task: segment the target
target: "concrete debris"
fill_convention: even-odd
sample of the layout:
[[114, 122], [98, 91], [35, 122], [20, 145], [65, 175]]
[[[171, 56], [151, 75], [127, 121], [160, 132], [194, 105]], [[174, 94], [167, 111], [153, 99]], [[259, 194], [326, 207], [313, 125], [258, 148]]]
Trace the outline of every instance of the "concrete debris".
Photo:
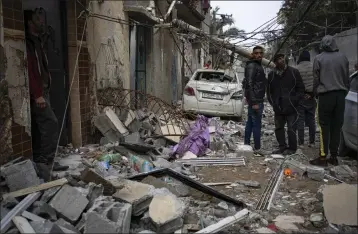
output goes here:
[[342, 180], [349, 179], [357, 177], [357, 173], [352, 170], [348, 165], [338, 165], [340, 166], [336, 166], [330, 169], [332, 176], [338, 177], [337, 178]]
[[218, 205], [218, 207], [224, 210], [228, 210], [229, 208], [228, 204], [225, 202], [220, 202]]
[[253, 156], [254, 154], [254, 152], [252, 146], [247, 145], [243, 145], [239, 144], [241, 145], [237, 145], [237, 155], [241, 157], [244, 157], [249, 158]]
[[[60, 227], [60, 226], [48, 220], [44, 220], [46, 221], [34, 221], [30, 222], [31, 227], [32, 226], [36, 233], [54, 234], [55, 233], [66, 233]], [[74, 233], [76, 232], [71, 232]]]
[[322, 181], [324, 178], [325, 172], [324, 168], [312, 166], [308, 166], [306, 167], [307, 173], [308, 178], [318, 181]]
[[241, 184], [246, 186], [249, 187], [256, 188], [260, 188], [260, 183], [256, 181], [246, 180], [240, 180], [236, 181], [237, 184]]
[[40, 184], [40, 180], [35, 170], [34, 165], [30, 160], [26, 160], [26, 161], [19, 162], [15, 164], [4, 167], [1, 169], [1, 173], [5, 178], [6, 183], [11, 192], [14, 191], [38, 185]]
[[68, 185], [64, 185], [61, 189], [52, 199], [49, 204], [52, 207], [62, 216], [67, 220], [72, 223], [76, 222], [79, 218], [89, 202], [87, 198], [82, 195], [78, 190]]
[[42, 201], [37, 201], [33, 204], [34, 208], [32, 211], [32, 213], [41, 217], [45, 219], [49, 219], [51, 221], [56, 221], [57, 219], [57, 215], [55, 210], [48, 204]]
[[149, 209], [149, 216], [154, 226], [157, 233], [169, 233], [173, 232], [177, 230], [183, 226], [183, 220], [182, 218], [184, 213], [185, 207], [181, 201], [177, 199], [175, 195], [171, 194], [156, 194], [150, 204]]
[[309, 218], [314, 227], [319, 228], [323, 227], [324, 225], [324, 217], [322, 213], [312, 213]]
[[286, 223], [286, 222], [293, 223], [301, 224], [304, 223], [304, 217], [300, 216], [286, 215], [280, 215], [276, 217], [273, 221], [275, 222], [279, 222]]
[[44, 192], [40, 200], [41, 201], [45, 202], [46, 203], [60, 190], [61, 186], [56, 186], [58, 187], [54, 187], [49, 189], [45, 191]]
[[127, 180], [123, 180], [124, 187], [123, 188], [118, 190], [114, 195], [113, 193], [113, 198], [119, 201], [124, 202], [130, 203], [132, 206], [132, 212], [134, 216], [138, 216], [144, 213], [148, 208], [153, 197], [152, 195], [154, 188], [153, 186], [133, 181]]

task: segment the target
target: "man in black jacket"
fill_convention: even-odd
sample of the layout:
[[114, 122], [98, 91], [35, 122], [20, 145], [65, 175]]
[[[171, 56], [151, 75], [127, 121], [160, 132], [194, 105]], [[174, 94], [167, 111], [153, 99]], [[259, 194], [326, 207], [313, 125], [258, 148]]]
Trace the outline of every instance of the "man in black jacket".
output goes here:
[[259, 46], [255, 46], [253, 50], [252, 55], [252, 59], [247, 62], [245, 69], [245, 77], [243, 83], [243, 87], [245, 91], [245, 97], [247, 101], [248, 105], [248, 115], [247, 122], [245, 128], [245, 135], [244, 142], [246, 145], [250, 145], [250, 141], [251, 135], [253, 132], [254, 144], [254, 149], [255, 153], [259, 155], [264, 155], [268, 153], [261, 149], [261, 145], [260, 141], [261, 135], [261, 124], [263, 109], [264, 108], [263, 103], [265, 94], [266, 84], [266, 79], [263, 67], [262, 68], [261, 62], [263, 55], [263, 48]]
[[[280, 148], [272, 153], [278, 153], [286, 155], [293, 154], [297, 149], [296, 124], [298, 117], [298, 113], [297, 109], [304, 95], [305, 88], [300, 74], [298, 70], [292, 67], [286, 65], [284, 54], [276, 54], [273, 60], [276, 66], [275, 70], [270, 72], [268, 76], [268, 86], [267, 95], [269, 102], [273, 107], [275, 114], [275, 134]], [[284, 127], [287, 122], [288, 143], [288, 147], [285, 138], [285, 131]]]

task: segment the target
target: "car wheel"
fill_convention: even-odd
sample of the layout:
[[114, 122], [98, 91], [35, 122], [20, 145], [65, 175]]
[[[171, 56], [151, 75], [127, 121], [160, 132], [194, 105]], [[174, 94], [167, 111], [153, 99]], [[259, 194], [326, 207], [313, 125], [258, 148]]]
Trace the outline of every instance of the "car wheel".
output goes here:
[[341, 131], [340, 137], [339, 152], [339, 156], [342, 157], [346, 157], [350, 151], [350, 149], [346, 146], [343, 134]]

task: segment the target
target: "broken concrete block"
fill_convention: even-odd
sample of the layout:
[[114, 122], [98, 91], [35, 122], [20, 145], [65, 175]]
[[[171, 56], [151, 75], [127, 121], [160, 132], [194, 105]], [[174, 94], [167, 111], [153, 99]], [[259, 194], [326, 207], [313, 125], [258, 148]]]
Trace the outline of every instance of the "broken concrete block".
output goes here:
[[128, 131], [113, 110], [108, 107], [104, 109], [104, 113], [101, 114], [95, 117], [94, 118], [94, 124], [103, 135], [109, 140], [113, 143], [117, 142], [123, 136], [128, 135]]
[[11, 192], [29, 187], [38, 185], [40, 184], [40, 180], [37, 175], [36, 171], [33, 164], [30, 160], [26, 160], [21, 162], [4, 167], [1, 169], [2, 173]]
[[218, 205], [218, 207], [224, 210], [228, 210], [229, 208], [227, 203], [222, 201], [222, 203], [221, 201]]
[[154, 189], [154, 187], [149, 185], [133, 181], [127, 180], [123, 180], [124, 186], [122, 189], [117, 190], [117, 191], [113, 196], [114, 200], [130, 203], [132, 206], [132, 212], [134, 216], [137, 216], [142, 214], [147, 210], [152, 199], [153, 198], [152, 193]]
[[322, 181], [324, 178], [325, 172], [324, 168], [313, 166], [307, 166], [306, 169], [308, 178], [318, 181]]
[[238, 148], [236, 150], [238, 157], [246, 157], [248, 158], [253, 156], [254, 154], [254, 152], [252, 147], [253, 146], [240, 144], [235, 146]]
[[52, 199], [49, 204], [52, 207], [64, 218], [70, 222], [73, 223], [77, 221], [89, 202], [87, 198], [83, 196], [82, 195], [77, 189], [67, 185], [64, 185], [61, 189]]
[[324, 217], [322, 213], [312, 213], [310, 216], [310, 220], [313, 226], [319, 228], [323, 227], [324, 225]]
[[293, 223], [303, 224], [304, 222], [304, 217], [300, 216], [288, 215], [280, 215], [276, 217], [273, 221], [275, 222], [279, 222], [286, 223], [286, 222]]
[[102, 184], [98, 184], [98, 185], [94, 183], [90, 182], [88, 185], [88, 193], [87, 198], [89, 201], [88, 205], [87, 207], [89, 208], [93, 206], [95, 200], [102, 195], [103, 195], [104, 189], [103, 185]]
[[104, 187], [103, 195], [112, 195], [115, 191], [115, 189], [113, 185], [92, 169], [90, 168], [86, 168], [85, 170], [81, 172], [81, 180], [87, 183], [94, 182], [92, 183], [98, 184], [102, 184]]
[[151, 185], [155, 187], [156, 189], [165, 188], [169, 190], [170, 192], [179, 197], [183, 197], [188, 196], [189, 192], [189, 190], [186, 185], [180, 184], [170, 184], [166, 182], [159, 178], [156, 178], [152, 176], [148, 176], [140, 182]]
[[267, 234], [276, 233], [270, 229], [265, 227], [261, 227], [261, 228], [256, 229], [256, 232], [260, 234]]
[[30, 224], [36, 233], [54, 234], [57, 233], [65, 233], [58, 225], [48, 220], [44, 220], [46, 221], [34, 221], [30, 222]]
[[178, 200], [176, 196], [172, 194], [158, 194], [154, 196], [154, 197], [149, 207], [149, 216], [155, 228], [155, 231], [159, 233], [170, 233], [174, 232], [183, 226], [183, 218], [185, 208], [185, 204], [179, 200]]
[[46, 203], [60, 190], [61, 186], [57, 186], [46, 190], [43, 194], [40, 200], [41, 201], [45, 202]]
[[59, 219], [54, 223], [60, 226], [61, 227], [63, 227], [76, 233], [80, 233], [79, 232], [73, 225], [61, 218]]
[[158, 158], [157, 160], [153, 161], [154, 166], [157, 168], [170, 168], [172, 167], [172, 163], [171, 163], [168, 161], [162, 158]]
[[131, 218], [132, 211], [132, 207], [130, 204], [103, 200], [96, 200], [93, 207], [89, 210], [85, 216], [86, 219], [84, 229], [84, 233], [97, 233], [104, 232], [101, 230], [103, 224], [108, 226], [105, 230], [111, 233], [129, 233]]
[[352, 178], [355, 178], [357, 174], [357, 173], [352, 170], [348, 165], [339, 165], [330, 169], [331, 174], [341, 180]]
[[32, 213], [41, 217], [45, 219], [49, 219], [51, 221], [56, 221], [57, 219], [56, 211], [49, 205], [46, 203], [42, 201], [37, 201], [33, 204], [34, 208], [32, 211]]

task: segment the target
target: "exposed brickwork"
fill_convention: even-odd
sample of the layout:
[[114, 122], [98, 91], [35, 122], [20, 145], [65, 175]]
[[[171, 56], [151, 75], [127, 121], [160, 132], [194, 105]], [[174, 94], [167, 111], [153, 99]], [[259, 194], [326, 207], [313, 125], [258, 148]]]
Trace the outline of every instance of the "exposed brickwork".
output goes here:
[[[25, 131], [25, 127], [17, 124], [13, 121], [11, 130], [12, 134], [12, 143], [13, 153], [10, 157], [0, 159], [0, 165], [6, 162], [16, 158], [20, 156], [30, 157], [32, 154], [32, 147], [31, 138]], [[1, 1], [3, 9], [3, 16], [4, 28], [16, 30], [24, 31], [23, 12], [22, 4], [22, 0], [3, 0]], [[12, 110], [15, 111], [21, 111], [19, 110]]]

